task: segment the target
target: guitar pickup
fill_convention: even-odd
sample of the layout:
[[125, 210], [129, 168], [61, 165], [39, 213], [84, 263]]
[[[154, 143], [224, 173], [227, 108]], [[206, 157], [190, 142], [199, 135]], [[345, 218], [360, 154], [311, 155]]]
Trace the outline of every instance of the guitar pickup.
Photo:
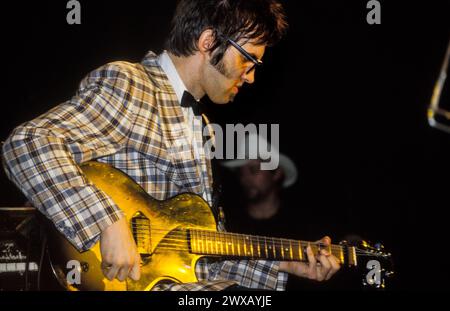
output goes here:
[[143, 257], [147, 257], [151, 255], [152, 246], [151, 243], [150, 219], [140, 212], [137, 212], [131, 219], [131, 231], [137, 247], [138, 251]]

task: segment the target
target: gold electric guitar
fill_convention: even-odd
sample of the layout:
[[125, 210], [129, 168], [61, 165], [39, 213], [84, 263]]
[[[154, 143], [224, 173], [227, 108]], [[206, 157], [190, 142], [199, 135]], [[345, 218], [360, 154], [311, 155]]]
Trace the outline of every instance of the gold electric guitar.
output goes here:
[[[217, 232], [215, 219], [208, 204], [198, 195], [185, 193], [164, 201], [155, 200], [128, 176], [122, 172], [108, 165], [96, 162], [87, 162], [81, 166], [86, 178], [97, 187], [109, 195], [125, 214], [142, 260], [141, 267], [141, 277], [139, 281], [128, 279], [124, 282], [110, 281], [104, 277], [101, 268], [101, 259], [99, 243], [88, 251], [80, 253], [55, 229], [50, 230], [48, 248], [51, 267], [59, 283], [69, 290], [135, 290], [139, 291], [150, 290], [159, 282], [196, 282], [195, 267], [197, 261], [203, 256], [231, 258], [262, 259], [290, 261], [306, 261], [306, 247], [310, 244], [315, 254], [323, 247], [337, 257], [342, 265], [353, 267], [364, 265], [371, 260], [375, 271], [371, 274], [374, 278], [363, 278], [368, 284], [384, 288], [384, 277], [393, 273], [390, 268], [391, 255], [383, 250], [382, 246], [372, 247], [364, 241], [360, 247], [343, 244], [326, 246], [319, 243], [222, 232]], [[75, 266], [80, 278], [76, 283], [70, 281]]]

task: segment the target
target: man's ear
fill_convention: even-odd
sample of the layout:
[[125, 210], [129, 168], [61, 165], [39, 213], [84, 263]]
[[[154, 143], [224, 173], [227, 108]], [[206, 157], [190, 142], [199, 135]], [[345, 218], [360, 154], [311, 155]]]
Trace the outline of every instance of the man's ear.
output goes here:
[[202, 32], [202, 33], [199, 38], [197, 44], [199, 52], [204, 55], [209, 53], [213, 45], [214, 45], [215, 39], [214, 33], [212, 29], [207, 29]]

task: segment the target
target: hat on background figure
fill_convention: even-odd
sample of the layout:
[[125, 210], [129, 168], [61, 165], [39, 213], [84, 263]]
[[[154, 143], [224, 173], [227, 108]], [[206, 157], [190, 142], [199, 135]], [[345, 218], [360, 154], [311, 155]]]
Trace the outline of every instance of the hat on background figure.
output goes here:
[[[283, 185], [282, 183], [283, 188], [287, 188], [291, 186], [296, 182], [298, 175], [297, 169], [295, 163], [287, 156], [281, 153], [263, 137], [255, 133], [251, 132], [238, 142], [238, 150], [245, 150], [245, 159], [226, 160], [221, 162], [222, 165], [230, 169], [236, 169], [248, 163], [250, 159], [249, 155], [257, 155], [256, 159], [265, 160], [269, 159], [271, 154], [278, 154], [279, 160], [279, 168], [283, 169], [284, 176]], [[263, 144], [267, 148], [257, 148]], [[270, 152], [266, 151], [270, 148]]]

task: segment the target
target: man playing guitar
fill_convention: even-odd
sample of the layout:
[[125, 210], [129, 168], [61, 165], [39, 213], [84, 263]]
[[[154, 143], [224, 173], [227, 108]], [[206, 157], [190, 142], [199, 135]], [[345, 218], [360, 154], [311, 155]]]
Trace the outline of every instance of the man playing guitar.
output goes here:
[[[128, 278], [138, 280], [141, 276], [141, 258], [124, 213], [112, 199], [87, 179], [80, 168], [80, 164], [93, 160], [108, 164], [124, 172], [155, 199], [163, 200], [185, 192], [196, 193], [212, 206], [213, 200], [211, 164], [202, 147], [202, 132], [193, 122], [198, 114], [198, 100], [206, 95], [216, 104], [225, 104], [233, 100], [244, 83], [254, 83], [255, 69], [260, 66], [266, 47], [273, 45], [284, 35], [287, 25], [282, 6], [275, 0], [180, 0], [176, 9], [165, 51], [158, 55], [150, 51], [140, 63], [113, 62], [92, 71], [81, 83], [75, 96], [44, 114], [15, 128], [3, 147], [2, 153], [7, 174], [39, 211], [52, 221], [60, 233], [79, 251], [87, 251], [99, 241], [102, 260], [101, 267], [106, 279], [124, 281]], [[315, 254], [309, 246], [306, 251], [308, 262], [267, 260], [243, 260], [199, 261], [195, 268], [198, 282], [160, 284], [153, 289], [188, 290], [221, 290], [234, 285], [260, 289], [283, 290], [289, 274], [321, 281], [330, 279], [340, 268], [339, 260], [324, 248]], [[218, 215], [218, 231], [225, 230]], [[321, 242], [327, 246], [332, 242], [326, 236]]]

